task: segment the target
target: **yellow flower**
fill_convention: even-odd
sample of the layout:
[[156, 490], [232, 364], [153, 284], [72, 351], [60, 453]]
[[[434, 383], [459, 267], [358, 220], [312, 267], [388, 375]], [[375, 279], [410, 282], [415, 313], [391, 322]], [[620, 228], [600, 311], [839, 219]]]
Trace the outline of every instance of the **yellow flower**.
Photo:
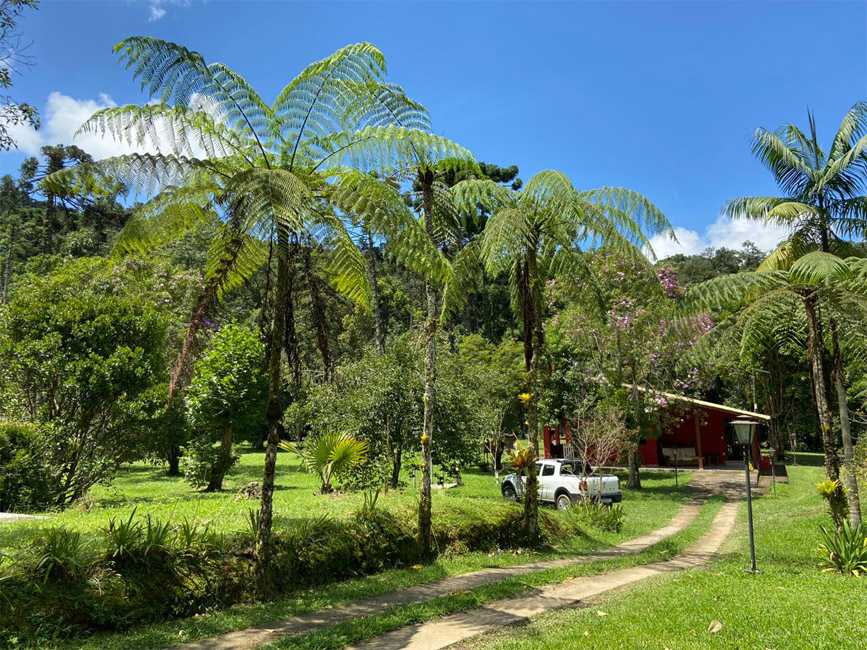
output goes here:
[[532, 400], [533, 396], [533, 394], [529, 393], [522, 393], [518, 395], [518, 398], [524, 405], [528, 405], [531, 400]]
[[529, 426], [529, 424], [530, 424], [528, 420], [527, 420], [523, 423], [527, 426]]
[[427, 434], [423, 434], [421, 437], [421, 442], [422, 444], [426, 443], [429, 439], [429, 437]]
[[422, 565], [418, 564], [412, 566], [412, 569], [416, 570], [420, 570], [424, 567]]

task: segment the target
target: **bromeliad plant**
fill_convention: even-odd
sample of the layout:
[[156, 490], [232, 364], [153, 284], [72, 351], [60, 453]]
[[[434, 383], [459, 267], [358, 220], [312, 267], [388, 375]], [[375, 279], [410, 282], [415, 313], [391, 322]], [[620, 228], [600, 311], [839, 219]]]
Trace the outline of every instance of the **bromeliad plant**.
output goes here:
[[321, 485], [320, 492], [326, 494], [333, 492], [332, 479], [338, 477], [365, 462], [368, 454], [368, 442], [354, 439], [351, 435], [344, 433], [325, 433], [314, 437], [302, 444], [297, 444], [282, 440], [279, 445], [282, 449], [296, 454], [300, 457], [303, 467], [319, 477]]
[[841, 527], [833, 532], [822, 527], [821, 531], [823, 542], [819, 545], [818, 549], [822, 555], [822, 563], [827, 571], [835, 571], [843, 574], [859, 577], [867, 573], [867, 532], [862, 524], [851, 526], [844, 516]]

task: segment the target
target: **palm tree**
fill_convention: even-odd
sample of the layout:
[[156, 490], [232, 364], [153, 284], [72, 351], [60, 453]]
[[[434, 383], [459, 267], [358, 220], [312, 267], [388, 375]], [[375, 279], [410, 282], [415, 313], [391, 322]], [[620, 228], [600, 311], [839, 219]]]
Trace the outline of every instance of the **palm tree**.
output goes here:
[[205, 287], [193, 311], [185, 341], [172, 378], [171, 396], [182, 385], [194, 351], [197, 331], [203, 318], [223, 293], [247, 279], [264, 264], [276, 263], [276, 280], [271, 290], [272, 313], [268, 351], [269, 398], [266, 413], [268, 432], [257, 545], [260, 573], [264, 579], [269, 562], [274, 480], [283, 384], [281, 370], [284, 334], [293, 326], [283, 305], [291, 292], [290, 253], [311, 238], [327, 249], [329, 272], [338, 289], [353, 299], [368, 301], [364, 259], [354, 244], [341, 217], [332, 210], [330, 172], [350, 151], [361, 160], [390, 150], [397, 136], [381, 127], [411, 121], [424, 110], [407, 98], [398, 86], [384, 83], [385, 61], [380, 51], [368, 43], [352, 44], [311, 65], [285, 87], [271, 106], [238, 74], [221, 63], [206, 63], [202, 56], [179, 45], [152, 38], [134, 37], [122, 42], [114, 49], [158, 103], [100, 110], [81, 129], [109, 133], [116, 138], [156, 152], [110, 158], [75, 172], [59, 173], [53, 182], [72, 184], [100, 179], [121, 179], [131, 191], [152, 195], [124, 230], [119, 245], [121, 250], [151, 250], [175, 239], [215, 214], [223, 224], [209, 251]]
[[[513, 307], [523, 327], [528, 434], [534, 452], [538, 455], [538, 384], [540, 364], [544, 348], [543, 311], [543, 286], [547, 279], [562, 271], [573, 271], [575, 275], [589, 277], [590, 272], [580, 246], [597, 244], [624, 251], [638, 259], [643, 259], [640, 249], [650, 247], [648, 235], [674, 232], [664, 215], [644, 197], [632, 191], [620, 188], [578, 191], [563, 173], [556, 171], [543, 171], [536, 175], [518, 192], [488, 180], [464, 180], [454, 188], [456, 205], [470, 210], [478, 204], [491, 206], [492, 213], [481, 238], [481, 256], [489, 272], [509, 271]], [[524, 524], [530, 537], [538, 536], [538, 481], [534, 466], [529, 468], [526, 489]]]
[[[782, 268], [800, 256], [816, 250], [844, 257], [858, 253], [848, 240], [864, 238], [867, 228], [867, 101], [855, 103], [846, 114], [832, 141], [827, 153], [819, 146], [814, 116], [808, 112], [808, 134], [792, 123], [785, 125], [772, 132], [759, 127], [753, 137], [753, 153], [772, 173], [784, 195], [780, 197], [743, 197], [727, 202], [723, 211], [730, 216], [757, 219], [791, 228], [793, 235], [770, 256], [763, 268]], [[830, 319], [827, 324], [831, 337], [830, 363], [822, 367], [836, 390], [847, 474], [854, 477], [853, 450], [843, 364], [836, 321]], [[830, 394], [815, 395], [815, 400], [826, 402], [820, 408], [830, 412]], [[853, 522], [861, 520], [857, 501], [850, 501]], [[822, 327], [821, 314], [816, 314], [818, 328]], [[832, 464], [828, 469], [830, 476], [837, 473]], [[826, 458], [830, 457], [830, 450], [826, 449]]]
[[[823, 316], [844, 326], [839, 329], [851, 355], [864, 356], [867, 345], [861, 334], [867, 324], [867, 260], [854, 257], [843, 259], [823, 251], [812, 251], [780, 268], [720, 276], [691, 289], [684, 305], [695, 310], [736, 308], [735, 317], [742, 321], [742, 347], [754, 342], [768, 330], [790, 333], [790, 328], [773, 327], [773, 323], [791, 323], [800, 318], [804, 321], [807, 333], [807, 362], [820, 425], [822, 431], [826, 473], [831, 481], [839, 480], [839, 467], [833, 437], [833, 425], [826, 395], [824, 351], [828, 348], [829, 339], [834, 339], [831, 345], [839, 347], [840, 340], [837, 336], [829, 337], [823, 328]], [[854, 472], [847, 472], [851, 518], [860, 520], [857, 478]], [[841, 488], [834, 497], [840, 504], [846, 499]]]

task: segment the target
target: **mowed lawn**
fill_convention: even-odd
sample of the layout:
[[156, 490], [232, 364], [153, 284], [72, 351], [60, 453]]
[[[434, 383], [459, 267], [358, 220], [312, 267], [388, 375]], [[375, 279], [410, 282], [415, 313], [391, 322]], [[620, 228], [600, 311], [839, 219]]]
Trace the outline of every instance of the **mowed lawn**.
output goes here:
[[[128, 518], [135, 508], [135, 518], [150, 516], [177, 524], [185, 520], [207, 523], [227, 535], [246, 530], [249, 510], [258, 508], [258, 501], [239, 498], [237, 492], [251, 481], [261, 481], [264, 454], [247, 449], [241, 456], [241, 461], [224, 480], [224, 491], [217, 493], [198, 493], [179, 477], [168, 477], [162, 467], [141, 463], [125, 467], [110, 486], [95, 486], [86, 499], [63, 512], [45, 513], [46, 519], [0, 524], [0, 549], [8, 551], [28, 544], [48, 527], [63, 526], [84, 532], [98, 540], [111, 518]], [[691, 496], [684, 487], [690, 473], [681, 472], [679, 489], [675, 488], [672, 474], [647, 472], [644, 477], [645, 489], [639, 492], [624, 491], [625, 526], [618, 534], [590, 531], [586, 536], [562, 541], [560, 552], [578, 552], [618, 542], [664, 525]], [[323, 516], [337, 518], [348, 517], [364, 503], [364, 493], [354, 492], [320, 495], [318, 479], [300, 468], [298, 458], [282, 451], [279, 455], [274, 506], [276, 529], [292, 527], [300, 519]], [[482, 521], [496, 508], [516, 507], [503, 501], [493, 474], [470, 470], [464, 473], [464, 486], [433, 492], [435, 525], [447, 526], [454, 522], [475, 518]], [[411, 521], [415, 521], [417, 502], [417, 484], [406, 474], [406, 488], [380, 495], [377, 505]]]
[[[820, 526], [830, 526], [830, 520], [813, 486], [823, 478], [821, 467], [788, 467], [791, 485], [778, 485], [778, 497], [764, 497], [754, 502], [757, 562], [761, 575], [746, 575], [741, 571], [750, 565], [745, 506], [736, 529], [723, 548], [723, 554], [707, 568], [665, 576], [596, 601], [581, 609], [568, 609], [541, 616], [528, 624], [480, 638], [461, 647], [477, 650], [573, 649], [640, 650], [839, 650], [867, 650], [867, 580], [820, 571], [817, 550]], [[709, 631], [714, 621], [722, 625], [718, 632]]]

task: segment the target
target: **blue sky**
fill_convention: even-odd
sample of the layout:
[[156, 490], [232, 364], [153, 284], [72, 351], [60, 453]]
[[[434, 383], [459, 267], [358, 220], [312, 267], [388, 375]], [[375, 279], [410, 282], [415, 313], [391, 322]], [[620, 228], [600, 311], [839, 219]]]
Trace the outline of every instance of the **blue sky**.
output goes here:
[[[736, 246], [749, 237], [769, 249], [781, 233], [764, 231], [757, 225], [719, 219], [720, 204], [732, 196], [775, 193], [771, 176], [751, 157], [748, 138], [755, 127], [805, 122], [808, 105], [814, 112], [826, 141], [853, 102], [867, 98], [867, 2], [585, 2], [374, 3], [145, 0], [88, 2], [47, 0], [21, 24], [38, 64], [15, 82], [14, 95], [41, 108], [44, 127], [39, 134], [18, 131], [21, 152], [0, 154], [0, 172], [13, 172], [25, 153], [70, 137], [77, 125], [99, 106], [146, 101], [138, 86], [117, 62], [110, 47], [128, 35], [150, 35], [179, 42], [241, 72], [269, 100], [305, 65], [350, 42], [371, 41], [386, 54], [390, 78], [431, 110], [436, 131], [467, 146], [481, 161], [519, 165], [523, 179], [546, 167], [562, 170], [582, 189], [614, 184], [640, 191], [657, 204], [676, 226], [684, 249], [692, 253], [710, 244]], [[99, 156], [111, 154], [117, 147], [91, 138], [77, 143]]]

